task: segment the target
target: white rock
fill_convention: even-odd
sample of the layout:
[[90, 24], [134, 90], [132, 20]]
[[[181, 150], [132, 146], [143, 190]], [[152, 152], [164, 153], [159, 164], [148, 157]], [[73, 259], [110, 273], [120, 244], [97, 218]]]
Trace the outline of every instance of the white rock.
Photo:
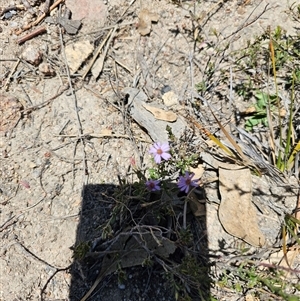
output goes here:
[[178, 97], [173, 91], [170, 91], [163, 94], [162, 98], [164, 102], [165, 105], [169, 107], [172, 106], [177, 105], [179, 104]]

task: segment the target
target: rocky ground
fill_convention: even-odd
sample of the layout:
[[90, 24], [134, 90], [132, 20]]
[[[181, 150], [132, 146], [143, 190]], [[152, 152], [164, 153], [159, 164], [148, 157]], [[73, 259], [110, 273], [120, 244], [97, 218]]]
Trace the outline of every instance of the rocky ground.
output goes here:
[[[207, 85], [202, 97], [208, 99], [213, 110], [226, 128], [234, 110], [244, 111], [250, 106], [239, 93], [233, 94], [232, 86], [242, 86], [249, 78], [242, 76], [235, 64], [236, 52], [245, 48], [259, 36], [279, 26], [290, 36], [297, 36], [300, 23], [291, 15], [287, 1], [186, 1], [148, 0], [140, 1], [102, 0], [50, 1], [51, 13], [44, 17], [48, 1], [14, 1], [2, 0], [0, 4], [0, 193], [0, 301], [43, 300], [85, 300], [84, 296], [95, 283], [101, 279], [87, 300], [123, 301], [150, 300], [175, 300], [175, 289], [164, 274], [166, 266], [156, 263], [150, 269], [141, 266], [145, 258], [127, 253], [128, 260], [125, 281], [121, 281], [117, 266], [100, 279], [99, 275], [103, 272], [103, 258], [97, 252], [103, 252], [102, 230], [98, 227], [104, 224], [115, 206], [113, 195], [122, 185], [122, 179], [132, 182], [136, 180], [132, 166], [145, 170], [152, 165], [148, 151], [152, 141], [167, 139], [166, 124], [171, 126], [177, 138], [187, 129], [198, 131], [186, 116], [196, 119], [221, 139], [224, 135], [208, 107], [198, 95], [195, 85]], [[278, 237], [285, 213], [292, 214], [297, 204], [299, 170], [284, 176], [276, 170], [272, 173], [269, 169], [263, 178], [253, 178], [253, 199], [259, 212], [259, 226], [269, 248], [263, 248], [263, 255], [281, 241]], [[198, 229], [199, 238], [208, 235], [202, 242], [202, 260], [213, 263], [216, 268], [215, 279], [233, 260], [228, 254], [236, 253], [244, 242], [224, 230], [218, 216], [221, 189], [217, 180], [210, 182], [201, 193], [206, 205], [206, 213], [200, 224], [207, 228]], [[214, 147], [204, 142], [199, 132], [192, 148], [201, 158], [207, 179], [220, 179], [219, 165], [213, 159]], [[267, 299], [249, 299], [251, 294], [242, 290], [238, 292], [212, 283], [206, 290], [203, 301], [215, 296], [218, 300], [271, 300]], [[153, 114], [137, 105], [143, 101], [152, 107], [167, 108], [178, 116], [176, 123], [170, 123], [168, 115], [158, 122], [153, 122]], [[87, 261], [74, 259], [74, 252], [82, 242], [89, 242], [89, 257]], [[258, 78], [267, 66], [250, 67], [249, 73]], [[246, 242], [257, 251], [261, 249], [255, 239]], [[299, 249], [295, 249], [295, 270], [299, 269]], [[139, 97], [132, 110], [129, 106], [139, 92]], [[72, 11], [72, 17], [66, 17], [66, 6]], [[299, 129], [295, 123], [295, 136], [299, 141]], [[223, 253], [220, 247], [223, 243], [230, 245]], [[122, 248], [125, 241], [119, 240], [115, 246]], [[262, 141], [266, 142], [266, 132], [261, 130]], [[225, 215], [230, 215], [233, 209], [224, 208]], [[38, 28], [35, 36], [25, 36]], [[283, 98], [287, 98], [288, 90], [282, 90]], [[242, 219], [248, 219], [251, 214], [247, 211]], [[142, 252], [134, 243], [130, 248]], [[164, 95], [171, 91], [169, 98], [162, 100]], [[299, 120], [299, 110], [293, 117]], [[123, 230], [132, 233], [125, 224]], [[224, 180], [232, 175], [224, 173]], [[232, 213], [233, 218], [243, 213]], [[40, 23], [34, 22], [41, 15]], [[163, 256], [172, 252], [168, 249]], [[299, 100], [295, 107], [299, 109]]]

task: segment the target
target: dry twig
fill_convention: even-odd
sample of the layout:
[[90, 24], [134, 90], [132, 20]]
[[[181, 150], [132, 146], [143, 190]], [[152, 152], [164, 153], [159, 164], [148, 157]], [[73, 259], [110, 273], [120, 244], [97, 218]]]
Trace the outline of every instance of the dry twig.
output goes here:
[[16, 214], [10, 218], [0, 226], [0, 232], [1, 232], [11, 225], [17, 222], [18, 218], [20, 217], [26, 212], [37, 206], [39, 204], [46, 198], [46, 192], [43, 197], [41, 199], [31, 206], [27, 208], [23, 209], [19, 211], [19, 214]]
[[17, 42], [19, 45], [33, 38], [34, 37], [35, 37], [46, 32], [47, 32], [46, 27], [44, 26], [42, 27], [36, 28], [36, 29], [22, 37], [17, 40]]
[[8, 77], [4, 86], [4, 89], [6, 92], [9, 84], [9, 82], [13, 74], [18, 66], [20, 62], [20, 59], [18, 59], [16, 63], [13, 67]]
[[1, 17], [6, 13], [12, 10], [24, 10], [24, 5], [12, 5], [14, 6], [10, 6], [0, 11], [0, 17]]
[[[116, 32], [117, 26], [114, 26], [114, 28], [110, 30], [106, 37], [100, 45], [96, 51], [85, 72], [82, 77], [83, 81], [84, 80], [86, 76], [94, 64], [102, 49], [107, 41], [108, 41], [107, 45], [109, 45], [110, 42], [112, 37], [112, 33]], [[108, 48], [108, 46], [107, 46], [103, 54], [103, 62], [106, 55]]]
[[65, 85], [60, 89], [58, 93], [57, 93], [52, 97], [45, 101], [40, 104], [33, 106], [23, 110], [22, 113], [28, 113], [38, 109], [40, 109], [52, 102], [55, 99], [59, 96], [65, 91], [69, 88], [69, 85]]
[[[83, 132], [81, 121], [79, 114], [79, 110], [77, 104], [77, 99], [76, 94], [73, 88], [71, 79], [70, 75], [70, 71], [67, 62], [64, 45], [63, 40], [62, 31], [60, 27], [60, 40], [63, 57], [64, 60], [67, 73], [69, 86], [73, 97], [74, 103], [74, 109], [76, 116], [78, 131], [79, 140], [77, 140], [77, 142], [80, 140], [83, 149], [82, 152], [82, 160], [84, 173], [83, 177], [85, 180], [84, 179], [84, 184], [86, 185], [88, 181], [88, 176], [89, 174], [87, 166], [87, 162], [85, 148], [85, 140], [81, 137], [84, 135]], [[76, 149], [77, 145], [76, 146], [75, 144], [73, 157], [75, 158]], [[73, 163], [73, 165], [73, 180], [74, 178], [74, 173], [75, 167]]]
[[[47, 13], [44, 12], [41, 16], [40, 16], [34, 21], [25, 26], [21, 29], [16, 32], [17, 36], [18, 35], [27, 30], [38, 24], [46, 17]], [[64, 0], [58, 0], [49, 8], [49, 12], [50, 12], [55, 9], [58, 5], [64, 2]]]

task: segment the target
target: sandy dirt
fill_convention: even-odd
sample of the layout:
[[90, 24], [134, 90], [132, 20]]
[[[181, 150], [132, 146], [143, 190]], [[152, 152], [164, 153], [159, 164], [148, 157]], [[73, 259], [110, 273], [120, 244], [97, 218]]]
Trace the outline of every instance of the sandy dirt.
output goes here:
[[[16, 35], [17, 30], [36, 18], [24, 9], [12, 9], [14, 14], [0, 19], [0, 113], [0, 229], [1, 236], [0, 251], [0, 301], [47, 300], [80, 300], [93, 284], [99, 272], [97, 261], [84, 265], [73, 258], [74, 247], [80, 242], [87, 240], [94, 241], [101, 236], [98, 228], [110, 214], [112, 204], [109, 197], [121, 178], [135, 179], [131, 167], [134, 159], [138, 167], [145, 169], [151, 165], [148, 151], [152, 138], [138, 123], [128, 117], [123, 89], [129, 87], [144, 89], [150, 104], [161, 103], [162, 89], [167, 86], [176, 94], [181, 105], [189, 109], [189, 101], [195, 97], [195, 84], [205, 79], [203, 71], [210, 49], [203, 51], [202, 45], [216, 42], [213, 32], [218, 32], [230, 45], [230, 51], [241, 49], [250, 40], [266, 31], [269, 25], [273, 30], [278, 24], [292, 36], [299, 27], [286, 13], [288, 6], [287, 1], [169, 1], [165, 0], [125, 1], [115, 0], [103, 1], [88, 1], [78, 0], [65, 2], [73, 13], [72, 20], [82, 20], [82, 26], [77, 34], [71, 36], [57, 24], [42, 23], [37, 26], [45, 26], [47, 32], [19, 45], [16, 41], [28, 31]], [[155, 300], [175, 300], [173, 291], [161, 276], [162, 270], [153, 268], [152, 274], [138, 266], [128, 269], [125, 287], [118, 286], [118, 278], [115, 273], [107, 277], [88, 300], [122, 301]], [[95, 51], [116, 23], [118, 23], [106, 55], [102, 72], [97, 79], [89, 72], [84, 81], [80, 75], [84, 74], [92, 55], [82, 61], [78, 70], [71, 77], [71, 89], [66, 66], [65, 48], [77, 42], [88, 41]], [[26, 62], [23, 51], [29, 47], [32, 51], [38, 49], [42, 62], [50, 64], [53, 73], [44, 74], [37, 64]], [[137, 16], [143, 8], [156, 15], [147, 35], [141, 35]], [[225, 96], [229, 87], [216, 86], [221, 96], [218, 103], [214, 97], [213, 104], [225, 116], [231, 113]], [[212, 116], [204, 109], [199, 113], [212, 130], [217, 127]], [[220, 300], [242, 300], [240, 296], [218, 291]], [[193, 34], [195, 24], [199, 24], [199, 30], [204, 44], [194, 43]], [[2, 10], [12, 5], [24, 5], [23, 2], [2, 0], [0, 6]], [[37, 11], [45, 1], [31, 1], [32, 7]], [[229, 72], [230, 61], [220, 63], [227, 65]], [[294, 198], [287, 206], [293, 206]], [[239, 106], [247, 106], [240, 101]]]

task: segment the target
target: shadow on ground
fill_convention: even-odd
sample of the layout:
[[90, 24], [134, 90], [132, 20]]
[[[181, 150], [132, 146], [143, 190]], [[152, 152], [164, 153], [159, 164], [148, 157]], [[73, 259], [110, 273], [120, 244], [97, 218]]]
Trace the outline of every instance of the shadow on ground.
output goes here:
[[[156, 300], [175, 301], [175, 295], [182, 296], [187, 292], [194, 297], [190, 300], [200, 300], [199, 290], [203, 300], [208, 300], [210, 295], [210, 283], [204, 219], [196, 219], [187, 206], [186, 223], [189, 230], [185, 234], [182, 229], [183, 217], [183, 204], [173, 204], [174, 212], [168, 212], [168, 206], [157, 206], [157, 201], [141, 202], [133, 196], [132, 191], [112, 185], [88, 185], [83, 188], [81, 216], [77, 231], [76, 243], [74, 249], [75, 258], [71, 270], [72, 277], [69, 297], [69, 301], [103, 301], [135, 301], [139, 300], [148, 301]], [[160, 216], [156, 216], [158, 207]], [[124, 195], [132, 196], [124, 199]], [[89, 296], [85, 295], [90, 291]], [[161, 213], [165, 211], [165, 216]]]

